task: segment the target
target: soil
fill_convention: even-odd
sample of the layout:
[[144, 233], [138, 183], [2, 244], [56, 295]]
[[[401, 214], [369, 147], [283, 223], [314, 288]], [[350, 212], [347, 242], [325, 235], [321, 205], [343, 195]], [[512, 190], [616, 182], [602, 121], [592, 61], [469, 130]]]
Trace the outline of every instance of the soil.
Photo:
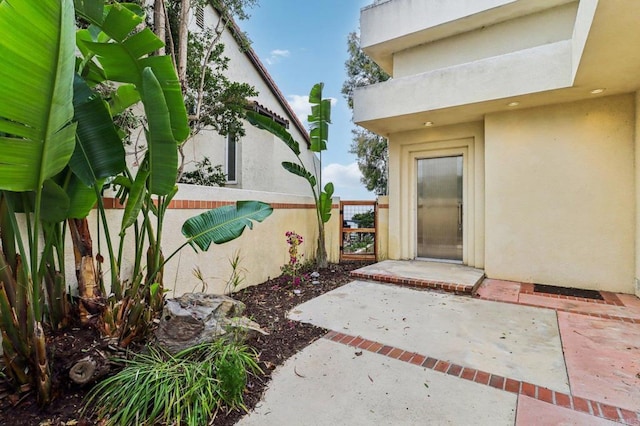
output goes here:
[[[347, 262], [339, 264], [330, 264], [328, 268], [319, 270], [318, 284], [313, 284], [310, 277], [294, 290], [287, 277], [279, 277], [240, 291], [232, 296], [246, 304], [245, 315], [259, 323], [269, 334], [265, 336], [261, 335], [247, 341], [257, 352], [262, 374], [250, 377], [245, 396], [245, 404], [250, 411], [259, 402], [275, 368], [296, 353], [325, 334], [327, 330], [287, 319], [286, 314], [297, 305], [350, 282], [349, 272], [368, 263]], [[98, 420], [82, 413], [83, 400], [89, 389], [72, 384], [67, 378], [68, 371], [73, 362], [89, 351], [100, 351], [114, 356], [107, 342], [101, 339], [93, 330], [79, 327], [72, 327], [51, 336], [48, 345], [52, 350], [54, 360], [54, 402], [44, 409], [39, 408], [32, 392], [13, 394], [0, 378], [0, 425], [82, 426], [100, 424]], [[213, 424], [225, 426], [234, 424], [246, 413], [239, 411], [219, 413]]]

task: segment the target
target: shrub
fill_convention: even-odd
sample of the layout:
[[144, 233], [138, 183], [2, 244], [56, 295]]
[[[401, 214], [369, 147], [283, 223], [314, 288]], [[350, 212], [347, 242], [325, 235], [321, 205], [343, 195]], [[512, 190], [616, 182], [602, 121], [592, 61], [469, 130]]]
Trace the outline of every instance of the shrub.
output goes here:
[[120, 372], [98, 384], [90, 393], [86, 402], [85, 409], [93, 404], [97, 405], [96, 414], [110, 425], [151, 424], [156, 423], [198, 425], [209, 424], [221, 409], [231, 410], [244, 409], [243, 394], [249, 375], [261, 371], [257, 363], [255, 351], [243, 344], [223, 338], [213, 342], [197, 345], [172, 355], [163, 350], [150, 346], [147, 354], [139, 354], [130, 360], [123, 360], [125, 367]]

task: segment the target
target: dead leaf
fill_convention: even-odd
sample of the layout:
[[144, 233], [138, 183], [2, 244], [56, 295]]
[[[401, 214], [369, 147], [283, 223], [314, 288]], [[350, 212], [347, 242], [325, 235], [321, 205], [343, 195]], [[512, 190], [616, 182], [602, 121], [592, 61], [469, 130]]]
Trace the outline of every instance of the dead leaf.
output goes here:
[[295, 366], [294, 367], [294, 372], [298, 377], [305, 378], [305, 376], [298, 373]]

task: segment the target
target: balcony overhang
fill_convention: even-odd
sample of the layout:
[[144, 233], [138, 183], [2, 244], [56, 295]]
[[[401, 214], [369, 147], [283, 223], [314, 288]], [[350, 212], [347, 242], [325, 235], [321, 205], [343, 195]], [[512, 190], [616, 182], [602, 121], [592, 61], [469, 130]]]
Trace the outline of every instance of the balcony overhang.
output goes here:
[[[486, 114], [517, 108], [526, 108], [593, 98], [592, 89], [604, 88], [605, 92], [596, 96], [635, 92], [640, 88], [640, 49], [637, 44], [640, 37], [640, 1], [619, 2], [591, 0], [581, 0], [572, 39], [420, 74], [397, 79], [358, 89], [354, 96], [354, 122], [376, 133], [383, 135], [422, 128], [428, 121], [438, 126], [482, 120]], [[374, 7], [382, 7], [385, 3]]]
[[469, 1], [443, 0], [429, 0], [418, 2], [411, 0], [392, 0], [371, 5], [361, 10], [361, 27], [360, 44], [364, 51], [390, 75], [393, 71], [393, 53], [414, 46], [427, 43], [505, 21], [576, 1], [577, 0], [473, 0]]

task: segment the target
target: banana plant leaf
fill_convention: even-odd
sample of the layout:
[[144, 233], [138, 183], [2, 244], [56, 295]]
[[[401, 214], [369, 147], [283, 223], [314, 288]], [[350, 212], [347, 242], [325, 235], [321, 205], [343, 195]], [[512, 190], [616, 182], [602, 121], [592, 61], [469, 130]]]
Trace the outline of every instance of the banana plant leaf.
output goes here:
[[332, 198], [334, 191], [334, 184], [330, 182], [325, 185], [324, 190], [320, 195], [320, 212], [321, 218], [323, 223], [327, 223], [331, 216], [332, 202]]
[[126, 84], [119, 86], [113, 94], [109, 103], [111, 114], [115, 116], [121, 113], [129, 107], [140, 101], [140, 96], [135, 86], [130, 84]]
[[264, 116], [254, 111], [246, 111], [246, 119], [253, 125], [261, 129], [266, 130], [283, 141], [294, 153], [296, 156], [300, 156], [300, 151], [299, 144], [284, 127], [277, 123], [273, 119]]
[[149, 190], [152, 194], [167, 195], [173, 190], [177, 178], [178, 166], [178, 152], [175, 140], [172, 133], [168, 107], [161, 87], [151, 68], [146, 68], [143, 72], [142, 93], [143, 102], [148, 124], [147, 140], [148, 144], [149, 173]]
[[188, 238], [190, 244], [196, 249], [195, 245], [205, 252], [212, 243], [221, 244], [236, 239], [241, 235], [246, 227], [252, 229], [253, 225], [253, 221], [261, 222], [271, 214], [273, 210], [269, 204], [257, 201], [239, 201], [234, 205], [225, 206], [210, 210], [187, 220], [183, 225], [182, 230], [183, 235]]
[[177, 142], [183, 142], [189, 135], [190, 131], [185, 107], [179, 82], [173, 65], [169, 56], [145, 56], [152, 53], [165, 44], [148, 28], [135, 32], [136, 26], [143, 22], [143, 13], [135, 7], [116, 3], [104, 8], [106, 15], [103, 22], [94, 20], [89, 16], [84, 16], [93, 24], [100, 27], [103, 33], [107, 35], [111, 40], [106, 42], [100, 34], [91, 41], [87, 40], [92, 31], [86, 31], [78, 39], [79, 48], [83, 52], [89, 51], [95, 54], [102, 67], [107, 78], [115, 81], [134, 84], [140, 93], [143, 77], [143, 70], [148, 67], [152, 69], [162, 88], [169, 111], [173, 136]]
[[310, 131], [311, 151], [316, 152], [326, 151], [327, 147], [329, 125], [331, 122], [330, 116], [331, 108], [331, 99], [322, 99], [322, 95], [323, 83], [317, 83], [311, 90], [309, 97], [309, 101], [312, 106], [311, 113], [308, 117]]
[[76, 75], [74, 82], [74, 99], [75, 119], [78, 123], [76, 136], [77, 142], [69, 164], [70, 168], [87, 187], [94, 185], [98, 180], [116, 175], [125, 169], [125, 152], [123, 144], [117, 132], [107, 106], [100, 96], [91, 91], [89, 87], [83, 79]]
[[[67, 218], [76, 219], [86, 218], [91, 210], [96, 205], [97, 197], [94, 187], [88, 187], [81, 182], [75, 175], [72, 175], [70, 180], [66, 188], [66, 192], [70, 200], [69, 212], [68, 213]], [[102, 187], [104, 183], [104, 179], [101, 179], [96, 182], [94, 186], [98, 188]]]
[[302, 166], [296, 163], [288, 162], [281, 162], [284, 169], [293, 174], [305, 178], [309, 182], [312, 187], [316, 187], [316, 177]]
[[40, 191], [44, 182], [58, 173], [67, 165], [75, 146], [75, 124], [71, 123], [73, 116], [74, 35], [74, 12], [71, 0], [18, 0], [0, 3], [0, 57], [11, 64], [0, 67], [0, 132], [7, 135], [0, 138], [0, 150], [2, 157], [0, 164], [0, 189], [15, 191]]
[[45, 222], [52, 223], [62, 222], [67, 219], [70, 206], [70, 201], [68, 196], [64, 189], [62, 188], [51, 179], [47, 179], [43, 184], [42, 197], [42, 205], [47, 207], [41, 209], [41, 220]]

